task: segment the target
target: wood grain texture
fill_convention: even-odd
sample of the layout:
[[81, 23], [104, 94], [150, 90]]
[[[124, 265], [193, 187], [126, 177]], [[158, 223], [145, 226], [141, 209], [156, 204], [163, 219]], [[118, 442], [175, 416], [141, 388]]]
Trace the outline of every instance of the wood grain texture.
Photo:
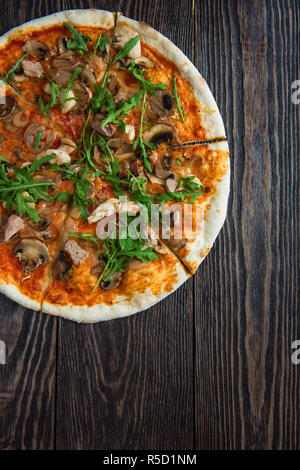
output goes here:
[[5, 0], [0, 2], [2, 10], [8, 13], [0, 19], [0, 33], [31, 19], [65, 9], [92, 7], [120, 11], [132, 18], [145, 21], [174, 41], [196, 65], [209, 84], [220, 107], [230, 141], [231, 153], [232, 187], [227, 221], [210, 253], [196, 274], [174, 294], [147, 311], [132, 317], [95, 325], [79, 325], [26, 310], [1, 295], [0, 339], [7, 343], [8, 359], [6, 366], [0, 364], [0, 449], [299, 449], [299, 367], [291, 363], [291, 343], [300, 337], [298, 309], [297, 254], [298, 227], [296, 223], [299, 167], [299, 108], [291, 102], [291, 82], [300, 78], [299, 59], [299, 5], [297, 0], [185, 0], [178, 2], [168, 0], [112, 1]]
[[[195, 387], [200, 392], [195, 394], [196, 448], [241, 449], [267, 449], [274, 448], [295, 449], [299, 447], [299, 374], [291, 361], [291, 342], [299, 337], [299, 321], [297, 307], [296, 207], [299, 148], [299, 110], [291, 101], [291, 84], [299, 70], [299, 11], [296, 2], [263, 2], [251, 1], [196, 2], [195, 44], [202, 44], [195, 51], [196, 65], [211, 85], [225, 121], [231, 145], [232, 190], [227, 221], [212, 252], [197, 274], [195, 282], [196, 305], [200, 305], [200, 315], [195, 316], [196, 352]], [[209, 18], [220, 19], [213, 22]]]
[[6, 343], [6, 365], [0, 364], [0, 449], [12, 450], [21, 449], [45, 449], [50, 450], [54, 448], [55, 375], [56, 351], [56, 318], [42, 316], [38, 313], [23, 308], [1, 295], [0, 339]]

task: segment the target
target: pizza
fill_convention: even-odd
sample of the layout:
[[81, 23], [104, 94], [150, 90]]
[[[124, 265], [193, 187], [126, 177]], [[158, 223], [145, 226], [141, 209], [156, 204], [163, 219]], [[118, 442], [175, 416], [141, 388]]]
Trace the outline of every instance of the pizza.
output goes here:
[[192, 276], [209, 251], [224, 222], [229, 191], [229, 153], [223, 122], [214, 99], [204, 79], [182, 52], [168, 39], [145, 23], [132, 20], [119, 13], [97, 10], [69, 10], [34, 20], [10, 31], [0, 39], [0, 291], [26, 307], [80, 322], [96, 322], [130, 315], [150, 307], [171, 293]]

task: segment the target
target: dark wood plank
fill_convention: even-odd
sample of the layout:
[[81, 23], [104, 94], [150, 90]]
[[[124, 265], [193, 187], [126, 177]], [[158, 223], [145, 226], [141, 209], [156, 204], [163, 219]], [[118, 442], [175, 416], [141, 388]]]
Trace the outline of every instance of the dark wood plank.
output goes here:
[[[192, 280], [172, 296], [145, 312], [130, 318], [94, 325], [79, 325], [60, 320], [58, 354], [57, 423], [56, 448], [62, 449], [191, 449], [193, 445], [193, 303]], [[105, 2], [105, 8], [120, 10], [129, 17], [144, 20], [171, 38], [190, 56], [192, 52], [191, 34], [192, 30], [192, 2], [182, 1], [183, 20], [174, 10], [174, 2], [164, 1], [164, 9], [159, 2]], [[72, 7], [72, 2], [68, 2], [68, 7]], [[97, 2], [98, 8], [103, 5]]]
[[[0, 294], [0, 340], [6, 342], [7, 352], [7, 365], [0, 365], [0, 449], [53, 449], [54, 445], [55, 389], [56, 339], [56, 330], [57, 320], [23, 308]], [[1, 2], [1, 10], [6, 13], [1, 15], [0, 28], [0, 34], [4, 33], [12, 27], [30, 20], [34, 16], [40, 16], [41, 9], [38, 4], [35, 9], [31, 2], [11, 2], [6, 0]]]
[[210, 84], [225, 119], [231, 147], [232, 189], [227, 222], [206, 262], [201, 267], [195, 279], [196, 309], [200, 312], [195, 317], [196, 353], [195, 388], [196, 448], [233, 449], [299, 449], [299, 370], [291, 362], [291, 344], [299, 335], [299, 322], [297, 318], [296, 211], [298, 157], [299, 153], [299, 109], [291, 101], [291, 82], [299, 77], [299, 4], [295, 1], [279, 1], [263, 2], [255, 0], [251, 2], [237, 1], [196, 1], [195, 44], [196, 64]]
[[54, 448], [55, 373], [56, 319], [23, 308], [1, 294], [0, 333], [0, 339], [6, 343], [6, 365], [0, 364], [0, 449], [45, 449], [50, 450]]

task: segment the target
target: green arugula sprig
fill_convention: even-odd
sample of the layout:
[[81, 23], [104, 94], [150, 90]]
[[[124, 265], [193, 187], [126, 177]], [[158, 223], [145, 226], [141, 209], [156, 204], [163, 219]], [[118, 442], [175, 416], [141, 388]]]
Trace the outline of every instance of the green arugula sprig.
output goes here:
[[107, 117], [102, 121], [101, 126], [102, 128], [106, 126], [106, 125], [110, 123], [114, 123], [118, 124], [120, 120], [117, 120], [118, 117], [122, 115], [127, 115], [129, 111], [137, 106], [141, 101], [143, 97], [144, 93], [143, 91], [140, 91], [135, 94], [136, 95], [130, 96], [126, 102], [121, 102], [119, 106], [114, 110], [108, 113]]
[[[63, 107], [63, 106], [68, 99], [68, 95], [74, 82], [78, 76], [83, 70], [81, 67], [77, 66], [76, 66], [71, 77], [66, 89], [62, 88], [59, 89], [59, 91], [63, 94], [63, 98], [61, 106]], [[70, 98], [73, 99], [75, 98]]]
[[12, 67], [1, 80], [6, 83], [10, 75], [12, 76], [12, 80], [14, 81], [14, 73], [19, 67], [23, 60], [27, 57], [28, 57], [29, 53], [27, 51]]
[[36, 151], [39, 147], [43, 136], [43, 131], [39, 130], [38, 129], [36, 141], [35, 142], [34, 148]]
[[156, 91], [156, 90], [160, 89], [164, 90], [167, 89], [167, 85], [166, 87], [163, 83], [152, 83], [152, 78], [150, 77], [147, 81], [144, 76], [145, 72], [139, 68], [135, 65], [134, 61], [133, 60], [128, 68], [121, 67], [122, 70], [125, 70], [130, 71], [139, 82], [138, 86], [142, 89], [149, 92], [153, 95], [155, 95]]
[[177, 200], [183, 202], [186, 198], [190, 198], [188, 203], [193, 203], [205, 192], [202, 184], [199, 184], [193, 181], [196, 176], [192, 175], [190, 176], [180, 178], [178, 186], [181, 190], [180, 191], [170, 192], [160, 194], [156, 197], [158, 201], [164, 201]]
[[93, 56], [94, 57], [97, 55], [98, 51], [102, 52], [104, 51], [107, 44], [109, 43], [107, 35], [105, 33], [102, 37], [101, 33], [98, 37], [96, 43], [95, 41]]
[[[152, 247], [144, 248], [146, 240], [139, 238], [135, 239], [130, 236], [128, 226], [124, 227], [122, 235], [120, 233], [118, 237], [106, 238], [104, 245], [105, 251], [108, 258], [103, 271], [96, 283], [93, 290], [93, 293], [102, 280], [105, 282], [111, 278], [115, 272], [119, 271], [123, 272], [132, 260], [136, 258], [145, 263], [149, 262], [152, 260], [158, 259], [158, 255], [154, 252]], [[126, 234], [123, 232], [126, 231]]]
[[113, 65], [115, 63], [122, 58], [123, 58], [129, 55], [128, 54], [136, 45], [140, 40], [140, 36], [138, 35], [128, 41], [124, 46], [124, 47], [119, 50], [118, 54], [114, 57], [113, 61]]
[[[50, 182], [37, 182], [34, 180], [33, 173], [42, 165], [48, 162], [56, 156], [54, 155], [47, 155], [38, 160], [35, 160], [33, 164], [25, 168], [13, 167], [15, 179], [10, 178], [6, 173], [5, 167], [5, 163], [0, 164], [0, 202], [6, 202], [6, 208], [10, 213], [13, 209], [21, 216], [28, 215], [37, 223], [40, 219], [38, 213], [28, 204], [37, 202], [40, 200], [51, 201], [54, 199], [45, 192], [54, 183]], [[29, 195], [24, 196], [25, 192]], [[3, 157], [0, 160], [5, 161]]]
[[72, 207], [75, 207], [77, 204], [81, 217], [86, 221], [89, 215], [87, 208], [91, 205], [98, 205], [98, 203], [91, 199], [87, 198], [87, 195], [92, 183], [87, 177], [90, 172], [89, 166], [84, 167], [80, 173], [76, 173], [72, 167], [72, 166], [66, 163], [62, 166], [56, 165], [50, 165], [50, 168], [58, 172], [62, 172], [62, 178], [63, 180], [67, 179], [73, 182], [74, 186], [74, 191], [72, 194], [63, 192], [57, 196], [56, 200], [60, 200], [72, 202]]
[[75, 27], [72, 24], [64, 22], [64, 26], [67, 27], [71, 32], [73, 41], [70, 39], [67, 40], [67, 48], [75, 51], [82, 55], [86, 52], [90, 52], [87, 46], [87, 42], [91, 42], [92, 41], [90, 37], [86, 36], [84, 36], [81, 32], [77, 31]]
[[98, 248], [100, 247], [100, 242], [99, 238], [91, 233], [87, 233], [79, 234], [75, 232], [67, 232], [67, 234], [68, 236], [80, 239], [84, 241], [89, 241], [94, 243], [97, 244]]
[[52, 93], [49, 102], [45, 104], [41, 96], [39, 96], [38, 101], [38, 103], [41, 109], [43, 115], [46, 117], [48, 116], [47, 111], [53, 107], [57, 104], [57, 94], [58, 92], [56, 83], [49, 78], [45, 76], [46, 77], [41, 77], [41, 79], [47, 79], [51, 84], [52, 89]]
[[143, 139], [143, 126], [145, 123], [148, 127], [148, 123], [144, 121], [144, 116], [146, 109], [146, 98], [147, 92], [143, 90], [143, 98], [142, 109], [139, 128], [139, 133], [133, 144], [133, 149], [135, 150], [139, 148], [141, 152], [141, 157], [148, 172], [152, 173], [152, 169], [149, 162], [148, 157], [149, 155], [146, 149], [146, 147], [153, 150], [156, 148], [155, 145], [149, 142], [145, 142]]
[[128, 192], [130, 197], [135, 203], [144, 205], [147, 209], [149, 221], [151, 217], [151, 205], [154, 204], [154, 197], [151, 196], [146, 192], [145, 185], [147, 183], [147, 179], [142, 177], [137, 177], [133, 175], [129, 170], [128, 173], [128, 183], [127, 181], [128, 188]]
[[105, 102], [106, 88], [108, 77], [109, 64], [108, 63], [106, 70], [102, 83], [100, 87], [95, 83], [94, 85], [95, 91], [95, 93], [90, 102], [90, 106], [93, 111], [97, 113]]
[[181, 105], [181, 101], [177, 91], [177, 86], [176, 84], [177, 76], [175, 76], [173, 82], [173, 96], [175, 100], [175, 104], [180, 116], [182, 122], [185, 123], [185, 112], [183, 106]]

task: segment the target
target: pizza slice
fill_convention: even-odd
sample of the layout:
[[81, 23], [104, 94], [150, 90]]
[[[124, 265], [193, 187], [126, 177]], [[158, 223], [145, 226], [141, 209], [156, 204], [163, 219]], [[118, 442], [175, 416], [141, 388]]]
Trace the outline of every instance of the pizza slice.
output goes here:
[[101, 83], [105, 73], [110, 52], [110, 44], [116, 16], [112, 13], [95, 10], [87, 12], [64, 12], [48, 17], [47, 23], [40, 20], [36, 20], [2, 37], [0, 53], [0, 75], [16, 89], [46, 117], [50, 119], [55, 126], [63, 130], [71, 139], [75, 140], [79, 138], [87, 117], [89, 104], [95, 92]]
[[[65, 222], [61, 242], [61, 249], [53, 265], [51, 281], [42, 304], [42, 311], [81, 322], [95, 322], [130, 315], [150, 307], [173, 291], [189, 277], [186, 271], [173, 253], [156, 238], [146, 223], [147, 237], [134, 236], [139, 225], [139, 207], [131, 201], [113, 198], [109, 198], [95, 209], [86, 221], [71, 214]], [[127, 221], [124, 226], [124, 215]]]
[[55, 172], [48, 169], [49, 156], [46, 156], [23, 168], [11, 164], [8, 172], [6, 162], [0, 162], [0, 291], [27, 307], [39, 310], [41, 309], [41, 302], [49, 281], [50, 267], [56, 257], [57, 245], [62, 227], [69, 211], [69, 195], [73, 192], [72, 183], [65, 181]]

